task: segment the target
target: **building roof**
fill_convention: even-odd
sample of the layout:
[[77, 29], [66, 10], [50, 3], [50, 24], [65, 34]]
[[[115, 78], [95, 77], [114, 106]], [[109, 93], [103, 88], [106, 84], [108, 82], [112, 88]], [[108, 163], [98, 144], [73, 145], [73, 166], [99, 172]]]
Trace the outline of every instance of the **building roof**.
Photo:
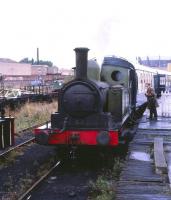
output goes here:
[[140, 57], [138, 57], [138, 60], [139, 64], [144, 65], [151, 67], [167, 67], [168, 63], [171, 63], [171, 57], [166, 57], [162, 56], [156, 57], [149, 57], [147, 56], [146, 58]]

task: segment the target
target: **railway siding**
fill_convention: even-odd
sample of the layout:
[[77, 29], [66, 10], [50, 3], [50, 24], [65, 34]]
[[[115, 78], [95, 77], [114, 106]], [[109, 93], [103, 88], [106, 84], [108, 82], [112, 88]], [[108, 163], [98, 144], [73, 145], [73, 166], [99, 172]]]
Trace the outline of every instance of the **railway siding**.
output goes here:
[[170, 185], [171, 181], [171, 119], [167, 118], [159, 118], [158, 121], [150, 121], [144, 117], [140, 122], [138, 128], [137, 132], [134, 138], [129, 145], [128, 155], [119, 180], [117, 185], [117, 189], [116, 200], [124, 200], [128, 199], [135, 200], [171, 200], [171, 189]]

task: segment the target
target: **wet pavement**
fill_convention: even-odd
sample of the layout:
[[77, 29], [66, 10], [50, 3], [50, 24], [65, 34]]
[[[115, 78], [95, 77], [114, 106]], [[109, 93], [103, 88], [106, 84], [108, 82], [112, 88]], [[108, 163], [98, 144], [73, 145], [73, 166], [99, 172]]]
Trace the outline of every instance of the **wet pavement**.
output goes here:
[[156, 120], [152, 120], [148, 119], [148, 116], [146, 115], [144, 115], [139, 124], [139, 128], [141, 129], [145, 129], [160, 130], [171, 130], [171, 118], [158, 117], [158, 119]]
[[[116, 200], [124, 200], [128, 199], [135, 200], [171, 200], [171, 94], [165, 94], [158, 100], [159, 106], [157, 109], [158, 115], [158, 120], [149, 120], [149, 111], [147, 108], [139, 123], [137, 132], [133, 139], [129, 145], [129, 150], [126, 162], [121, 173], [120, 179], [118, 183], [117, 189]], [[154, 153], [154, 138], [162, 136], [164, 143], [163, 142], [165, 156], [167, 164], [167, 174], [157, 174], [155, 170]], [[138, 102], [137, 106], [143, 104], [146, 100], [144, 94], [138, 95]]]

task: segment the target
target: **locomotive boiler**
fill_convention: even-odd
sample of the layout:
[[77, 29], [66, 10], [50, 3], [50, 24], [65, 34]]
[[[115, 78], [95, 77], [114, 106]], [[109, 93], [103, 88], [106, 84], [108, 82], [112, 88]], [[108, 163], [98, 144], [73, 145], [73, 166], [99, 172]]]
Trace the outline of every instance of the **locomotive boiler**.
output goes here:
[[113, 56], [104, 58], [101, 68], [100, 67], [95, 60], [87, 60], [89, 48], [75, 48], [76, 58], [75, 79], [65, 84], [60, 90], [58, 104], [58, 111], [51, 115], [51, 126], [45, 126], [35, 129], [35, 139], [37, 143], [47, 145], [55, 145], [63, 147], [72, 147], [70, 146], [85, 147], [116, 147], [119, 143], [119, 141], [125, 139], [124, 132], [124, 128], [128, 118], [135, 109], [136, 102], [137, 78], [134, 66], [125, 59], [119, 58]]

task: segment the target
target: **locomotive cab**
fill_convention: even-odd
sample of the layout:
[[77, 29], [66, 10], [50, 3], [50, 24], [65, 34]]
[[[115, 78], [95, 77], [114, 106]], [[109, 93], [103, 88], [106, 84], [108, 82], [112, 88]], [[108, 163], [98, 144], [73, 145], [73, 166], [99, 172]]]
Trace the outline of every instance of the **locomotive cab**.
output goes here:
[[105, 57], [102, 65], [101, 76], [101, 80], [107, 82], [110, 86], [108, 98], [108, 111], [112, 113], [116, 121], [125, 121], [125, 120], [133, 109], [135, 108], [136, 102], [137, 81], [137, 78], [135, 72], [134, 66], [126, 60], [112, 56], [110, 57]]

